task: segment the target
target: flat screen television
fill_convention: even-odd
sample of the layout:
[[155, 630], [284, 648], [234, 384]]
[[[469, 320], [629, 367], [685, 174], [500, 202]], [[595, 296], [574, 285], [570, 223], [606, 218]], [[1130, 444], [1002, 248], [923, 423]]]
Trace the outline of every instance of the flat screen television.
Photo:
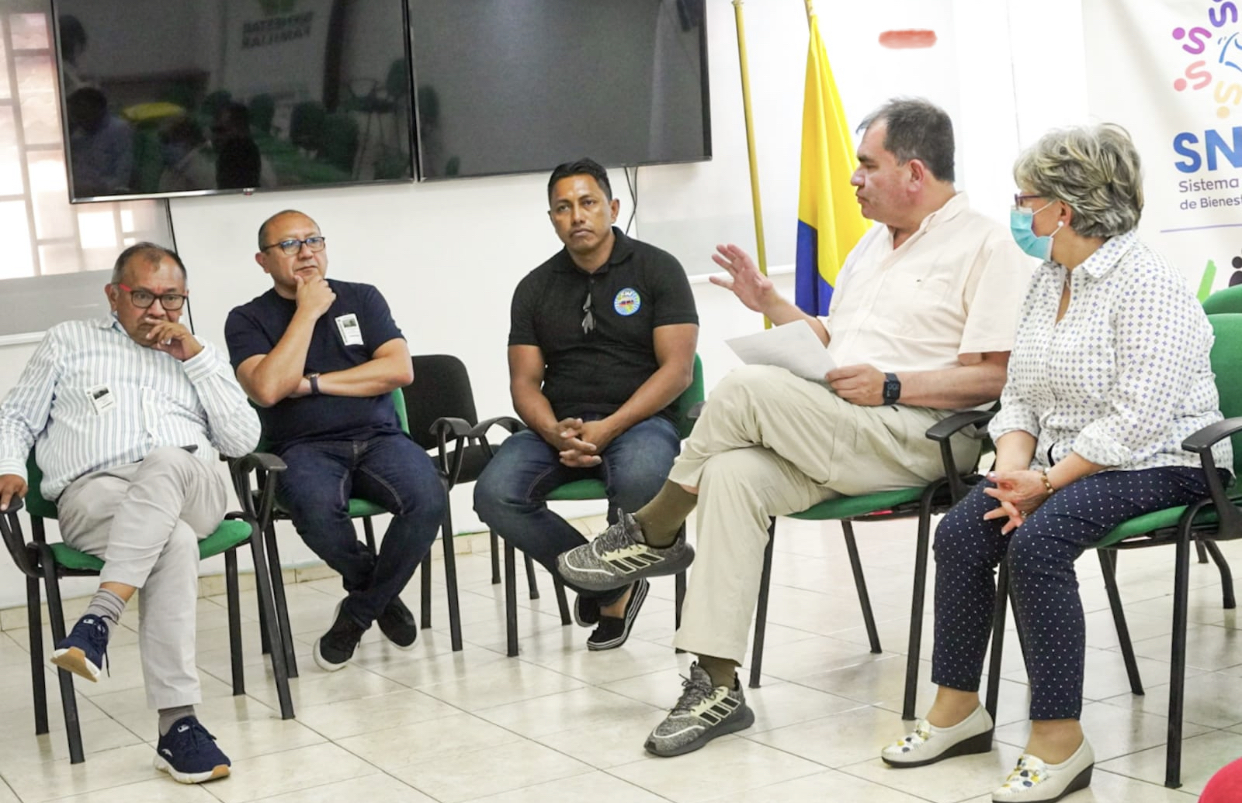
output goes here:
[[711, 155], [710, 116], [704, 0], [408, 0], [414, 71], [419, 175], [426, 179], [542, 171], [586, 155], [610, 167], [707, 160]]
[[407, 26], [404, 0], [54, 0], [71, 200], [80, 201], [247, 191], [413, 179], [411, 113]]

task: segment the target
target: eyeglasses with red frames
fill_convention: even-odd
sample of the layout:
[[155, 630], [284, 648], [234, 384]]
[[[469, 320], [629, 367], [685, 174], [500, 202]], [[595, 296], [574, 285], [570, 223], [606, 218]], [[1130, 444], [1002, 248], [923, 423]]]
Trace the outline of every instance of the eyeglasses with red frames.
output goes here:
[[1022, 208], [1024, 201], [1045, 197], [1037, 194], [1026, 194], [1018, 193], [1014, 195], [1014, 208], [1017, 209]]
[[133, 289], [122, 283], [114, 283], [118, 288], [130, 294], [131, 302], [137, 307], [143, 309], [150, 308], [158, 297], [162, 308], [167, 311], [176, 311], [181, 309], [187, 299], [187, 295], [172, 293], [156, 294], [144, 289]]

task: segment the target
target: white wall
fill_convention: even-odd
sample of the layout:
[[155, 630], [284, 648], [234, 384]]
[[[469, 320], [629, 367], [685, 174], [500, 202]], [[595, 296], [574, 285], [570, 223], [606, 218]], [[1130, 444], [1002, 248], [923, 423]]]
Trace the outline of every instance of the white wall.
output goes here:
[[[383, 290], [415, 353], [453, 352], [469, 367], [481, 416], [509, 412], [505, 352], [510, 294], [517, 281], [560, 246], [546, 218], [545, 175], [390, 186], [173, 200], [171, 206], [178, 246], [188, 266], [196, 331], [220, 343], [228, 309], [264, 291], [270, 284], [254, 260], [256, 227], [269, 214], [290, 206], [316, 217], [327, 237], [331, 276], [376, 284]], [[1031, 9], [1018, 0], [892, 0], [878, 22], [872, 4], [823, 3], [823, 29], [847, 111], [854, 120], [890, 95], [924, 93], [954, 113], [958, 140], [959, 185], [968, 188], [977, 207], [1005, 220], [1013, 188], [1009, 172], [1019, 141], [1028, 142], [1050, 125], [1080, 120], [1085, 116], [1079, 0], [1051, 0]], [[728, 239], [753, 247], [748, 177], [731, 2], [708, 0], [715, 159], [703, 164], [642, 169], [638, 235], [675, 252], [692, 272], [702, 272], [715, 241]], [[792, 262], [802, 82], [805, 67], [806, 19], [797, 0], [765, 0], [744, 4], [760, 152], [769, 249], [774, 265]], [[695, 285], [701, 321], [700, 347], [710, 388], [736, 362], [722, 340], [761, 326], [757, 316], [740, 308], [727, 293], [705, 283]], [[941, 39], [933, 51], [884, 52], [874, 44], [880, 29], [934, 27]], [[22, 603], [21, 586], [9, 563], [0, 561], [0, 607]], [[0, 377], [14, 376], [28, 359], [33, 346], [0, 347]], [[466, 489], [454, 497], [454, 520], [460, 532], [477, 527]], [[308, 560], [311, 556], [290, 532], [281, 555], [288, 563]], [[612, 180], [622, 197], [622, 220], [629, 215], [629, 203], [619, 171]], [[788, 276], [778, 282], [788, 292]]]

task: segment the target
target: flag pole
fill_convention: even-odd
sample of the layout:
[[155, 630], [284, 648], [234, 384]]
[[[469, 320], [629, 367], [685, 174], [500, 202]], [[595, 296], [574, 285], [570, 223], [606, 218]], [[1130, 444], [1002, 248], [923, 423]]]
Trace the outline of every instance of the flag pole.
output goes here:
[[766, 276], [767, 266], [758, 169], [755, 145], [748, 65], [743, 14], [743, 0], [733, 0], [735, 12], [743, 104], [745, 121], [757, 248], [757, 259], [760, 271]]

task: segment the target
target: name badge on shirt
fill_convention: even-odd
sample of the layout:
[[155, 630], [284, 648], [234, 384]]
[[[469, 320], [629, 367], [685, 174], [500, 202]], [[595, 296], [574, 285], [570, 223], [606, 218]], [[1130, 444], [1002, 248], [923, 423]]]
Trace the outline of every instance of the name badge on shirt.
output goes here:
[[107, 385], [100, 384], [87, 389], [86, 393], [97, 415], [101, 415], [116, 406], [116, 399], [110, 390]]
[[346, 346], [363, 345], [363, 338], [360, 327], [355, 314], [352, 313], [336, 317], [335, 321], [343, 341]]

